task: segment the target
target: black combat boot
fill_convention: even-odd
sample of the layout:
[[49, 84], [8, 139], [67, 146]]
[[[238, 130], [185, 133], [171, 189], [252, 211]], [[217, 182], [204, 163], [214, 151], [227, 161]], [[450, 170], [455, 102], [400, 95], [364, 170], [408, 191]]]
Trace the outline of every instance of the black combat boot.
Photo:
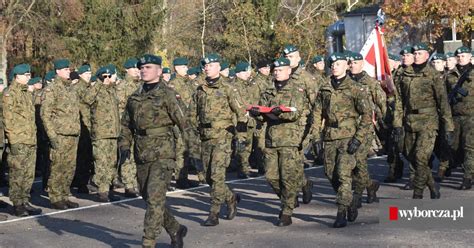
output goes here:
[[176, 234], [172, 235], [170, 233], [171, 241], [171, 247], [174, 248], [183, 248], [184, 246], [184, 240], [183, 240], [187, 233], [187, 227], [181, 224]]
[[291, 215], [288, 215], [282, 214], [277, 223], [276, 222], [276, 226], [282, 227], [291, 225], [292, 224], [292, 220]]
[[210, 213], [207, 220], [203, 223], [203, 226], [215, 226], [219, 224], [219, 219], [218, 214], [212, 213]]
[[70, 201], [69, 199], [65, 201], [66, 204], [68, 208], [78, 208], [79, 206], [80, 205], [76, 202]]
[[97, 193], [97, 196], [96, 201], [99, 202], [107, 202], [111, 201], [109, 199], [109, 193], [107, 192], [100, 192], [102, 193]]
[[347, 225], [347, 221], [346, 216], [347, 207], [340, 205], [339, 204], [338, 209], [336, 219], [333, 225], [334, 228], [341, 228], [346, 226]]
[[125, 191], [125, 197], [131, 198], [135, 198], [139, 196], [139, 195], [138, 191], [134, 188], [126, 188]]
[[25, 207], [24, 204], [20, 204], [22, 205], [18, 205], [13, 207], [14, 209], [14, 215], [18, 217], [25, 217], [29, 215], [28, 212]]
[[238, 178], [241, 179], [248, 179], [249, 177], [250, 176], [246, 173], [239, 171], [237, 175]]
[[178, 178], [180, 179], [176, 180], [176, 187], [180, 189], [186, 189], [190, 188], [189, 180], [188, 180], [185, 178]]
[[380, 186], [380, 184], [376, 181], [372, 181], [372, 184], [368, 187], [367, 188], [367, 203], [370, 204], [378, 201], [377, 195], [376, 194]]
[[82, 185], [78, 186], [78, 188], [77, 193], [82, 194], [89, 194], [90, 192], [88, 187], [86, 186], [88, 185]]
[[25, 208], [28, 213], [28, 215], [38, 215], [42, 213], [42, 209], [38, 208], [36, 208], [30, 205], [30, 202], [29, 204], [28, 202], [23, 204]]
[[388, 176], [384, 179], [384, 183], [394, 183], [398, 180], [397, 179], [394, 175], [390, 175]]
[[235, 192], [232, 198], [227, 204], [227, 214], [226, 218], [227, 220], [231, 220], [236, 217], [237, 211], [237, 205], [240, 201], [241, 199], [239, 194], [235, 194]]
[[411, 180], [409, 180], [403, 187], [402, 189], [405, 190], [412, 190], [414, 189], [413, 185], [413, 181]]
[[118, 189], [123, 188], [125, 187], [124, 183], [120, 181], [122, 180], [118, 179], [114, 179], [112, 184], [114, 189]]
[[311, 202], [313, 194], [312, 193], [313, 182], [311, 180], [307, 179], [307, 182], [305, 186], [303, 186], [302, 191], [303, 195], [302, 199], [304, 204], [307, 204]]
[[51, 202], [51, 208], [60, 210], [64, 210], [68, 209], [67, 205], [65, 201], [61, 201], [57, 202]]
[[436, 183], [431, 187], [430, 188], [430, 198], [433, 199], [440, 199], [440, 185], [437, 183]]
[[347, 211], [347, 219], [349, 222], [353, 222], [357, 219], [358, 215], [358, 209], [357, 205], [361, 197], [362, 196], [358, 194], [354, 194], [353, 197], [351, 204], [348, 208]]
[[463, 182], [462, 183], [459, 187], [459, 190], [468, 190], [472, 188], [472, 183], [471, 179], [467, 178], [463, 178]]

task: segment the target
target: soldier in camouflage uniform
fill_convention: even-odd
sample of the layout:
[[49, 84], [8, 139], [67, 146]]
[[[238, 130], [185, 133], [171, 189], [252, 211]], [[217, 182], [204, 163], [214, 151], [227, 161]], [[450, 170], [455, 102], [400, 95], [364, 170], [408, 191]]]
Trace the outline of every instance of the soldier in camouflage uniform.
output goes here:
[[320, 77], [327, 78], [327, 76], [325, 70], [325, 64], [324, 57], [320, 55], [317, 55], [313, 57], [311, 61], [311, 65], [308, 69], [309, 72], [313, 74], [314, 77]]
[[31, 94], [28, 90], [28, 82], [31, 77], [29, 64], [21, 64], [13, 67], [13, 75], [14, 79], [10, 86], [5, 91], [3, 95], [3, 122], [5, 131], [6, 139], [8, 139], [10, 149], [8, 158], [9, 172], [9, 196], [14, 208], [14, 215], [21, 217], [32, 215], [36, 215], [42, 213], [41, 209], [32, 207], [29, 202], [30, 192], [33, 182], [35, 173], [36, 153], [36, 138], [35, 111], [32, 99]]
[[54, 65], [56, 76], [53, 83], [48, 85], [44, 91], [41, 113], [41, 117], [51, 145], [50, 157], [51, 161], [51, 172], [48, 183], [49, 191], [49, 197], [52, 208], [59, 209], [75, 208], [79, 205], [69, 199], [71, 182], [73, 178], [76, 164], [78, 137], [80, 133], [80, 119], [79, 100], [68, 79], [70, 74], [69, 61], [64, 59], [54, 61]]
[[93, 148], [93, 155], [95, 163], [95, 173], [92, 179], [93, 182], [98, 189], [97, 200], [100, 202], [107, 202], [119, 199], [113, 196], [110, 190], [116, 169], [117, 159], [117, 141], [120, 131], [120, 121], [118, 105], [118, 99], [115, 88], [115, 83], [117, 79], [115, 66], [109, 65], [101, 68], [95, 73], [100, 81], [89, 88], [83, 99], [84, 102], [89, 105], [91, 112], [91, 136]]
[[[335, 221], [333, 227], [338, 228], [346, 226], [348, 219], [351, 223], [356, 220], [358, 214], [357, 207], [358, 200], [356, 195], [352, 196], [352, 172], [356, 166], [356, 162], [355, 155], [364, 139], [369, 136], [371, 129], [371, 110], [368, 100], [366, 89], [356, 82], [351, 79], [346, 73], [348, 66], [346, 54], [336, 53], [330, 56], [331, 68], [332, 73], [331, 80], [321, 86], [316, 101], [316, 105], [314, 109], [314, 127], [312, 135], [315, 145], [321, 146], [321, 140], [317, 140], [320, 136], [324, 142], [325, 172], [333, 188], [336, 192], [336, 202], [338, 206], [337, 216]], [[322, 120], [326, 122], [321, 136], [320, 132]]]
[[[139, 86], [140, 82], [140, 72], [138, 66], [138, 60], [135, 58], [130, 58], [125, 61], [124, 66], [126, 70], [126, 75], [124, 80], [120, 80], [120, 83], [116, 85], [116, 92], [119, 102], [119, 116], [122, 116], [126, 106], [128, 98], [136, 91]], [[132, 155], [129, 159], [124, 160], [124, 163], [119, 166], [118, 171], [119, 171], [117, 180], [122, 181], [125, 187], [125, 197], [138, 197], [138, 185], [136, 173], [137, 173], [136, 164]], [[133, 152], [133, 140], [131, 146]]]
[[92, 75], [90, 65], [85, 64], [78, 68], [79, 81], [72, 86], [79, 99], [79, 105], [81, 125], [81, 129], [78, 146], [76, 162], [77, 164], [74, 178], [72, 184], [78, 188], [78, 192], [88, 194], [89, 190], [87, 186], [93, 174], [94, 170], [92, 147], [92, 143], [90, 135], [91, 127], [90, 119], [91, 111], [90, 106], [83, 100], [88, 91], [88, 87], [90, 86], [90, 79]]
[[226, 169], [229, 165], [231, 153], [231, 142], [234, 135], [234, 125], [233, 120], [237, 119], [237, 126], [238, 146], [240, 142], [239, 136], [246, 131], [246, 123], [245, 110], [244, 106], [240, 105], [241, 99], [239, 99], [238, 90], [230, 85], [226, 79], [219, 75], [221, 58], [216, 54], [210, 54], [204, 60], [206, 77], [201, 79], [195, 94], [194, 101], [189, 108], [190, 120], [197, 121], [197, 125], [200, 132], [202, 157], [206, 179], [211, 188], [211, 205], [208, 219], [204, 222], [203, 226], [213, 226], [218, 225], [220, 208], [223, 203], [227, 203], [227, 219], [231, 220], [236, 216], [237, 210], [237, 204], [240, 200], [240, 196], [234, 193], [225, 183]]
[[[238, 88], [240, 97], [243, 101], [241, 104], [246, 107], [253, 105], [257, 105], [259, 101], [261, 92], [260, 85], [256, 84], [251, 78], [252, 69], [249, 63], [245, 62], [240, 62], [236, 64], [236, 77], [234, 80], [235, 87]], [[258, 176], [255, 174], [250, 172], [250, 159], [252, 151], [254, 140], [258, 142], [257, 138], [254, 136], [257, 126], [257, 121], [251, 117], [247, 123], [247, 131], [245, 135], [243, 146], [238, 147], [237, 154], [238, 162], [240, 166], [240, 171], [238, 172], [239, 178], [247, 178], [250, 176]], [[257, 158], [255, 156], [253, 162], [256, 162], [263, 158]]]
[[[378, 81], [371, 77], [363, 70], [364, 64], [363, 56], [359, 53], [352, 53], [350, 59], [350, 78], [364, 87], [368, 97], [368, 103], [377, 123], [382, 123], [386, 113], [386, 95]], [[369, 133], [361, 140], [361, 144], [355, 155], [356, 161], [356, 168], [354, 171], [354, 178], [353, 183], [355, 184], [354, 195], [359, 201], [362, 197], [362, 193], [367, 188], [367, 203], [372, 203], [377, 200], [376, 193], [379, 187], [379, 183], [375, 180], [371, 180], [368, 169], [367, 157], [373, 141], [375, 137], [374, 125], [371, 124]]]
[[[463, 181], [459, 187], [460, 190], [467, 190], [472, 188], [472, 178], [474, 174], [474, 128], [473, 115], [474, 96], [472, 93], [474, 90], [474, 70], [473, 65], [470, 61], [472, 56], [470, 49], [464, 46], [456, 49], [455, 54], [458, 59], [457, 72], [458, 70], [460, 76], [458, 80], [452, 78], [450, 84], [455, 81], [456, 81], [450, 90], [450, 100], [454, 122], [455, 138], [455, 142], [452, 147], [453, 151], [453, 157], [460, 156], [463, 160], [462, 165], [464, 170]], [[467, 94], [462, 95], [462, 90], [458, 88], [464, 89], [467, 93]]]
[[440, 198], [439, 185], [434, 182], [428, 162], [433, 150], [436, 137], [440, 124], [444, 127], [445, 134], [438, 135], [446, 135], [447, 144], [450, 144], [453, 138], [453, 125], [451, 111], [447, 99], [446, 88], [438, 74], [427, 62], [429, 57], [428, 46], [423, 43], [413, 46], [415, 58], [413, 65], [405, 68], [402, 75], [396, 86], [397, 88], [399, 97], [396, 104], [396, 111], [394, 121], [394, 127], [400, 126], [403, 118], [405, 134], [404, 141], [404, 154], [416, 170], [415, 174], [413, 199], [422, 199], [424, 189], [427, 185], [430, 190], [432, 199], [436, 199]]
[[178, 126], [184, 138], [186, 147], [190, 153], [190, 160], [192, 164], [200, 163], [196, 156], [199, 156], [199, 145], [192, 143], [198, 140], [190, 121], [186, 119], [184, 105], [178, 97], [176, 92], [163, 84], [160, 80], [161, 72], [161, 58], [153, 55], [143, 55], [139, 61], [143, 83], [129, 98], [121, 122], [122, 127], [119, 142], [121, 158], [129, 157], [132, 141], [135, 147], [134, 151], [135, 161], [137, 165], [137, 176], [141, 193], [146, 203], [146, 209], [144, 225], [143, 247], [155, 247], [157, 238], [163, 225], [171, 238], [171, 247], [183, 247], [183, 239], [187, 232], [187, 228], [176, 221], [170, 210], [166, 205], [166, 192], [176, 165], [175, 160], [176, 155], [175, 148], [175, 140], [173, 132], [173, 125]]
[[[6, 154], [6, 146], [4, 137], [3, 116], [3, 101], [0, 101], [0, 142], [1, 150], [2, 150], [0, 154], [0, 187], [4, 187], [8, 185], [6, 177], [6, 169], [7, 171], [6, 164], [6, 156], [4, 157], [5, 152]], [[3, 100], [4, 84], [3, 79], [0, 78], [0, 95]], [[0, 193], [0, 197], [4, 194]]]
[[[300, 124], [300, 119], [304, 117], [306, 104], [304, 91], [301, 87], [302, 83], [291, 77], [291, 61], [285, 58], [280, 58], [274, 62], [274, 87], [267, 88], [260, 98], [260, 105], [270, 107], [274, 107], [270, 113], [261, 113], [258, 108], [252, 108], [250, 112], [251, 116], [255, 117], [267, 123], [265, 134], [265, 143], [266, 147], [264, 151], [266, 178], [270, 185], [281, 201], [281, 209], [277, 226], [287, 226], [292, 224], [291, 216], [296, 205], [297, 197], [298, 193], [301, 188], [301, 178], [304, 177], [301, 153], [299, 150], [301, 134], [305, 127]], [[294, 109], [290, 112], [283, 112], [279, 105]]]

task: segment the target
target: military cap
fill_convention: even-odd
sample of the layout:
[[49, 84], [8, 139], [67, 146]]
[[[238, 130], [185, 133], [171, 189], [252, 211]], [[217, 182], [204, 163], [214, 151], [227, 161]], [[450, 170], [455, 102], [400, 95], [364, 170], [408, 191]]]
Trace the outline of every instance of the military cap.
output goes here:
[[35, 78], [31, 78], [28, 82], [28, 85], [33, 85], [37, 83], [41, 83], [41, 77], [33, 77]]
[[221, 69], [220, 70], [222, 71], [229, 68], [230, 66], [230, 65], [227, 61], [223, 61], [219, 64], [221, 65]]
[[283, 51], [284, 54], [287, 55], [294, 52], [298, 51], [297, 47], [293, 45], [289, 44], [287, 45], [285, 45]]
[[161, 67], [162, 62], [162, 58], [159, 56], [154, 55], [150, 54], [146, 54], [140, 57], [137, 65], [140, 67], [143, 65], [148, 64], [153, 64], [160, 65]]
[[414, 52], [414, 50], [412, 46], [408, 46], [404, 47], [400, 52], [400, 55], [411, 54], [415, 53]]
[[86, 72], [91, 72], [91, 68], [90, 65], [82, 65], [82, 66], [78, 68], [77, 72], [78, 74], [82, 74]]
[[446, 55], [442, 53], [437, 53], [433, 55], [432, 60], [446, 60]]
[[422, 42], [420, 42], [413, 46], [413, 50], [415, 51], [426, 50], [424, 51], [429, 51], [429, 48], [427, 44]]
[[51, 81], [56, 75], [55, 71], [49, 71], [45, 74], [44, 79], [46, 81]]
[[214, 53], [215, 54], [208, 54], [204, 59], [203, 57], [202, 64], [203, 65], [211, 63], [218, 62], [220, 63], [221, 61], [221, 59], [219, 55]]
[[95, 75], [98, 77], [104, 74], [111, 74], [111, 75], [116, 73], [116, 70], [110, 65], [106, 65], [108, 66], [103, 66], [98, 69]]
[[324, 60], [324, 57], [320, 55], [317, 55], [313, 57], [311, 61], [312, 65], [313, 64], [320, 62]]
[[259, 61], [256, 65], [257, 69], [259, 69], [265, 67], [271, 67], [272, 63], [271, 60], [268, 60], [267, 59]]
[[363, 60], [363, 56], [359, 53], [353, 52], [351, 52], [349, 59], [349, 60], [354, 61], [359, 60]]
[[450, 52], [449, 52], [445, 54], [447, 60], [447, 58], [455, 57], [454, 53]]
[[348, 59], [346, 55], [347, 54], [336, 52], [332, 54], [329, 58], [329, 62], [331, 63], [335, 62], [339, 60], [343, 60], [347, 61]]
[[193, 68], [189, 68], [187, 71], [187, 75], [199, 75], [201, 71], [201, 68], [199, 67], [191, 67]]
[[471, 53], [471, 49], [470, 48], [465, 46], [460, 46], [462, 47], [457, 48], [455, 52], [456, 57], [458, 54], [465, 53]]
[[235, 73], [237, 73], [245, 71], [250, 71], [251, 69], [251, 67], [249, 63], [245, 62], [244, 62], [240, 61], [242, 62], [238, 62], [235, 68]]
[[396, 61], [400, 61], [400, 57], [399, 56], [395, 54], [389, 53], [388, 58], [389, 56], [389, 59]]
[[236, 73], [236, 68], [233, 68], [229, 70], [229, 77], [235, 77], [237, 72]]
[[26, 73], [30, 73], [31, 69], [30, 65], [28, 64], [18, 64], [20, 65], [16, 65], [13, 69], [12, 72], [13, 78], [16, 75], [22, 75]]
[[179, 58], [175, 58], [173, 61], [173, 66], [188, 65], [188, 63], [189, 63], [187, 58], [183, 57], [177, 57]]
[[126, 60], [123, 66], [124, 66], [125, 69], [136, 68], [138, 68], [138, 59], [134, 58], [130, 58]]
[[170, 74], [171, 73], [171, 69], [167, 67], [165, 67], [162, 69], [162, 73], [165, 74]]
[[70, 61], [67, 59], [59, 59], [54, 61], [54, 69], [56, 70], [65, 69], [63, 68], [68, 68], [70, 65]]
[[285, 66], [290, 66], [290, 62], [287, 58], [281, 57], [277, 59], [276, 59], [273, 64], [275, 68]]

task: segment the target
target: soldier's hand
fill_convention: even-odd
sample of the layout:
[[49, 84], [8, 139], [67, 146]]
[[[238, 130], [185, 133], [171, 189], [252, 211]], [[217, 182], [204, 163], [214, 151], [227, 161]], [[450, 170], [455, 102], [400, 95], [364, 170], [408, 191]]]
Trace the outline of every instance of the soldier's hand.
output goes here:
[[454, 142], [454, 132], [452, 131], [447, 131], [445, 135], [446, 135], [446, 139], [448, 146], [452, 146]]
[[352, 138], [349, 143], [348, 146], [347, 152], [350, 154], [354, 154], [358, 149], [361, 144], [361, 142], [355, 138]]
[[244, 152], [246, 148], [247, 144], [248, 145], [247, 141], [243, 140], [237, 140], [236, 145], [236, 151], [239, 152]]
[[282, 111], [280, 107], [276, 107], [272, 109], [271, 112], [273, 114], [277, 116], [279, 116], [282, 112]]
[[261, 115], [261, 113], [258, 107], [252, 107], [249, 112], [251, 116], [256, 117]]
[[241, 121], [237, 122], [236, 129], [237, 132], [247, 132], [247, 123], [243, 122], [239, 122]]
[[120, 165], [124, 164], [127, 159], [130, 159], [131, 152], [130, 149], [121, 149], [120, 152], [120, 158], [119, 165]]
[[397, 144], [402, 141], [401, 140], [403, 135], [403, 128], [399, 127], [397, 127], [393, 129], [392, 134], [392, 138], [395, 144]]

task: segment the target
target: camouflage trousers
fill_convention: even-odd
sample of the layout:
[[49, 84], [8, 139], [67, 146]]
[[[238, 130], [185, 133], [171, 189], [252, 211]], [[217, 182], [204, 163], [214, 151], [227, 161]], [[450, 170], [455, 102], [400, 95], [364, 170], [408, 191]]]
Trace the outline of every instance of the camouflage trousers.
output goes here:
[[354, 193], [357, 194], [362, 195], [365, 189], [371, 185], [372, 185], [372, 181], [369, 174], [368, 167], [367, 156], [369, 151], [371, 147], [374, 135], [370, 135], [364, 139], [355, 154], [356, 166], [353, 172], [353, 183], [355, 186]]
[[51, 170], [50, 177], [48, 181], [49, 192], [49, 196], [51, 203], [68, 200], [70, 193], [70, 187], [73, 179], [76, 166], [76, 161], [78, 140], [78, 136], [68, 136], [58, 135], [56, 139], [57, 143], [57, 149], [51, 149], [50, 153], [51, 161]]
[[265, 162], [265, 169], [266, 171], [265, 176], [268, 182], [274, 191], [279, 197], [281, 201], [281, 206], [282, 214], [288, 215], [292, 215], [298, 193], [301, 188], [301, 178], [304, 177], [303, 171], [304, 169], [301, 160], [301, 154], [297, 147], [287, 147], [269, 148], [267, 147], [264, 152]]
[[454, 167], [458, 167], [458, 165], [462, 165], [464, 161], [465, 157], [464, 149], [462, 149], [463, 145], [463, 137], [465, 137], [465, 121], [466, 117], [460, 116], [453, 116], [454, 132], [454, 137], [452, 146], [450, 148], [451, 162], [453, 166]]
[[447, 170], [449, 166], [450, 157], [450, 148], [447, 143], [445, 136], [445, 131], [441, 130], [440, 129], [436, 138], [433, 153], [429, 161], [429, 167], [433, 169], [433, 164], [435, 156], [438, 158], [439, 162], [439, 169]]
[[73, 185], [78, 187], [81, 186], [86, 186], [89, 182], [94, 173], [94, 161], [92, 149], [92, 141], [90, 135], [90, 133], [85, 125], [81, 123], [81, 133], [79, 139], [77, 154], [75, 175], [73, 181]]
[[9, 196], [14, 206], [22, 205], [23, 204], [29, 202], [30, 195], [30, 191], [34, 180], [35, 171], [36, 155], [36, 145], [16, 144], [10, 145], [10, 152], [7, 158], [8, 163], [9, 167]]
[[245, 141], [247, 144], [244, 150], [242, 151], [238, 151], [237, 153], [237, 157], [240, 167], [241, 172], [248, 174], [250, 171], [250, 164], [249, 162], [250, 156], [252, 152], [252, 146], [254, 138], [254, 128], [248, 128], [248, 130], [245, 135]]
[[[137, 166], [134, 159], [133, 155], [128, 159], [121, 165], [120, 172], [120, 176], [121, 180], [124, 184], [126, 189], [134, 189], [138, 188], [137, 175]], [[134, 154], [134, 147], [133, 142], [132, 140], [131, 149], [131, 154]]]
[[462, 165], [464, 170], [464, 178], [472, 179], [474, 174], [474, 117], [462, 116], [455, 116], [454, 120], [455, 126], [455, 141], [453, 145], [453, 149], [455, 153], [460, 155], [463, 159]]
[[[404, 165], [401, 155], [401, 150], [402, 150], [400, 145], [395, 143], [393, 140], [392, 136], [393, 128], [388, 128], [387, 132], [385, 135], [385, 149], [387, 153], [387, 162], [389, 166], [388, 176], [394, 177], [403, 175], [403, 171]], [[403, 136], [401, 139], [403, 140]]]
[[176, 166], [174, 172], [175, 176], [175, 180], [177, 180], [181, 178], [186, 180], [188, 176], [187, 172], [187, 168], [185, 165], [185, 148], [184, 143], [182, 139], [182, 136], [178, 128], [176, 126], [172, 129], [175, 137], [176, 151]]
[[430, 189], [434, 189], [434, 181], [431, 170], [429, 166], [429, 160], [433, 150], [437, 133], [437, 130], [427, 130], [423, 131], [417, 132], [412, 132], [406, 131], [404, 139], [405, 145], [404, 152], [407, 159], [408, 159], [415, 170], [414, 185], [414, 194], [423, 194], [423, 190], [427, 185]]
[[356, 166], [356, 161], [355, 156], [347, 153], [348, 145], [350, 138], [330, 141], [325, 141], [324, 144], [325, 151], [324, 158], [325, 164], [324, 162], [325, 173], [336, 193], [336, 202], [338, 205], [349, 206], [352, 201], [352, 172]]
[[220, 139], [214, 139], [206, 140], [201, 142], [201, 154], [207, 183], [210, 185], [211, 189], [210, 193], [211, 201], [210, 213], [219, 214], [221, 205], [225, 202], [230, 202], [233, 198], [234, 193], [225, 182], [226, 174], [226, 169], [229, 165], [231, 154], [231, 142], [232, 138], [229, 133], [227, 136]]
[[162, 225], [169, 234], [176, 234], [179, 228], [179, 224], [166, 204], [166, 192], [171, 180], [173, 169], [175, 166], [175, 161], [172, 159], [159, 159], [155, 161], [142, 164], [137, 164], [137, 177], [139, 186], [139, 190], [146, 203], [146, 211], [144, 221], [144, 234], [143, 238], [144, 242], [149, 241], [155, 241], [161, 232]]
[[92, 179], [94, 183], [98, 186], [98, 192], [101, 193], [109, 192], [115, 174], [117, 161], [117, 139], [111, 138], [109, 139], [99, 139], [93, 141], [93, 154], [95, 162], [95, 173]]

